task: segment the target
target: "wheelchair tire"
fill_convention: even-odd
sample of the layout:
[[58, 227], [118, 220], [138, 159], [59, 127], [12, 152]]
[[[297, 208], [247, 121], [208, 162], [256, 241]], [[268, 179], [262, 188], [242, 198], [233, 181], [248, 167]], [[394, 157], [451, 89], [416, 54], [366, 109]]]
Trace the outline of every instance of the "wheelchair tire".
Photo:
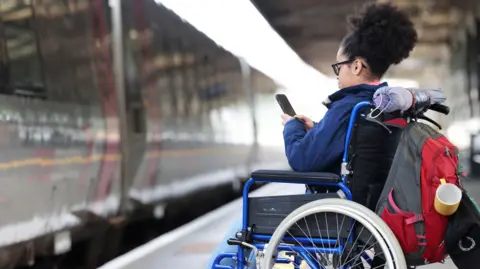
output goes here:
[[331, 198], [326, 198], [308, 203], [298, 208], [287, 216], [276, 229], [264, 251], [264, 258], [262, 262], [262, 269], [272, 269], [276, 259], [278, 246], [286, 232], [298, 221], [308, 216], [319, 213], [339, 213], [353, 219], [363, 225], [372, 235], [376, 239], [384, 254], [386, 261], [385, 268], [392, 269], [407, 269], [407, 267], [403, 251], [398, 241], [393, 233], [383, 220], [377, 215], [366, 207], [355, 202], [343, 199]]

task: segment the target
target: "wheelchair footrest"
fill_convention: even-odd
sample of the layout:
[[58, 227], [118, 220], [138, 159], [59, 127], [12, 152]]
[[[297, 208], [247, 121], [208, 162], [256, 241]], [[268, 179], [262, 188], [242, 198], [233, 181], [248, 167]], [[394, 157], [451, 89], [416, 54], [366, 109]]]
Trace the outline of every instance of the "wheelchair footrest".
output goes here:
[[[286, 218], [286, 216], [301, 206], [310, 202], [321, 199], [330, 198], [339, 198], [338, 193], [319, 193], [306, 195], [305, 194], [295, 195], [277, 196], [261, 197], [253, 197], [249, 198], [248, 218], [248, 227], [254, 227], [253, 233], [256, 234], [272, 235], [281, 222]], [[328, 223], [325, 222], [325, 214], [322, 214], [321, 218], [324, 222], [317, 225], [317, 221], [314, 216], [307, 217], [306, 220], [312, 236], [325, 232], [324, 237], [326, 234], [327, 230], [336, 229], [336, 224], [330, 227], [326, 227]], [[304, 237], [307, 230], [305, 226], [306, 223], [302, 223], [301, 229], [292, 229], [293, 236], [302, 236]], [[311, 227], [315, 227], [315, 229], [313, 231]], [[319, 231], [316, 227], [321, 227]], [[320, 223], [320, 218], [317, 219]]]

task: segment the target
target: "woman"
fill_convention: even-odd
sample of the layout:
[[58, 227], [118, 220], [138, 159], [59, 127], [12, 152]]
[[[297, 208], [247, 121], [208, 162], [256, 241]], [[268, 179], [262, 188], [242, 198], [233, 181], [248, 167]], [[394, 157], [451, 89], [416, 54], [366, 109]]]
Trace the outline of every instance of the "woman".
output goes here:
[[290, 165], [295, 171], [304, 172], [331, 172], [339, 174], [349, 116], [354, 106], [361, 101], [371, 101], [374, 93], [378, 88], [387, 84], [378, 82], [392, 64], [397, 64], [409, 56], [417, 41], [417, 35], [413, 25], [405, 13], [400, 11], [390, 4], [367, 5], [361, 13], [349, 18], [350, 32], [343, 40], [337, 54], [337, 63], [331, 65], [337, 77], [340, 90], [329, 96], [324, 103], [329, 109], [321, 121], [317, 125], [310, 119], [301, 115], [295, 116], [303, 120], [304, 124], [285, 114], [281, 116], [285, 125], [284, 136], [286, 155]]
[[[360, 13], [352, 16], [348, 19], [350, 28], [349, 34], [343, 39], [337, 53], [337, 61], [332, 67], [337, 77], [340, 90], [329, 96], [327, 100], [322, 103], [329, 109], [320, 122], [315, 123], [310, 119], [301, 115], [295, 116], [303, 121], [296, 120], [285, 114], [281, 116], [283, 120], [285, 148], [288, 161], [293, 170], [304, 172], [325, 172], [340, 173], [341, 161], [349, 117], [354, 106], [361, 101], [371, 101], [375, 90], [387, 83], [380, 83], [381, 78], [392, 64], [397, 64], [409, 56], [417, 41], [417, 34], [412, 23], [406, 14], [389, 4], [369, 4]], [[226, 238], [234, 238], [240, 226], [240, 220], [235, 223], [225, 239], [216, 250], [206, 268], [210, 269], [214, 258], [221, 252], [236, 252], [236, 247], [226, 245]], [[233, 261], [225, 261], [221, 264], [235, 265]]]

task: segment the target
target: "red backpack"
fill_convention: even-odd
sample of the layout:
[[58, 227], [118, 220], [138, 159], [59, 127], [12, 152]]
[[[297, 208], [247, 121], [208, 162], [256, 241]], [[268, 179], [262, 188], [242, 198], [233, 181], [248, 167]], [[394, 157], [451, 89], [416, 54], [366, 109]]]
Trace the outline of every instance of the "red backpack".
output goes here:
[[449, 183], [459, 185], [458, 150], [447, 138], [426, 124], [413, 122], [407, 126], [403, 132], [384, 188], [376, 208], [377, 212], [395, 234], [403, 250], [408, 264], [413, 266], [444, 261], [447, 255], [445, 249], [444, 238], [448, 223], [448, 218], [437, 213], [434, 207], [434, 201], [436, 190], [441, 183], [439, 179], [443, 178]]

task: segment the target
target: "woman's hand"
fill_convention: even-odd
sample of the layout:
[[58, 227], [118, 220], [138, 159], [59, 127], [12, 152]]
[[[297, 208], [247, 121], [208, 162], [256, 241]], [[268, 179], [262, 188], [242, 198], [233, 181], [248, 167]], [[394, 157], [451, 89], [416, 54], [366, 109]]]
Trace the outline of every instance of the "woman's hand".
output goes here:
[[313, 128], [314, 124], [312, 120], [309, 118], [303, 115], [297, 115], [294, 117], [301, 119], [304, 123], [305, 126], [307, 130], [308, 131]]
[[[303, 115], [295, 115], [295, 118], [302, 120], [307, 130], [308, 131], [313, 128], [314, 124], [313, 121], [309, 118]], [[282, 120], [282, 125], [284, 125], [290, 120], [294, 119], [294, 117], [292, 117], [286, 114], [282, 114], [281, 116]]]
[[294, 118], [287, 114], [283, 114], [281, 115], [282, 121], [282, 125], [284, 126], [288, 121], [293, 119]]

